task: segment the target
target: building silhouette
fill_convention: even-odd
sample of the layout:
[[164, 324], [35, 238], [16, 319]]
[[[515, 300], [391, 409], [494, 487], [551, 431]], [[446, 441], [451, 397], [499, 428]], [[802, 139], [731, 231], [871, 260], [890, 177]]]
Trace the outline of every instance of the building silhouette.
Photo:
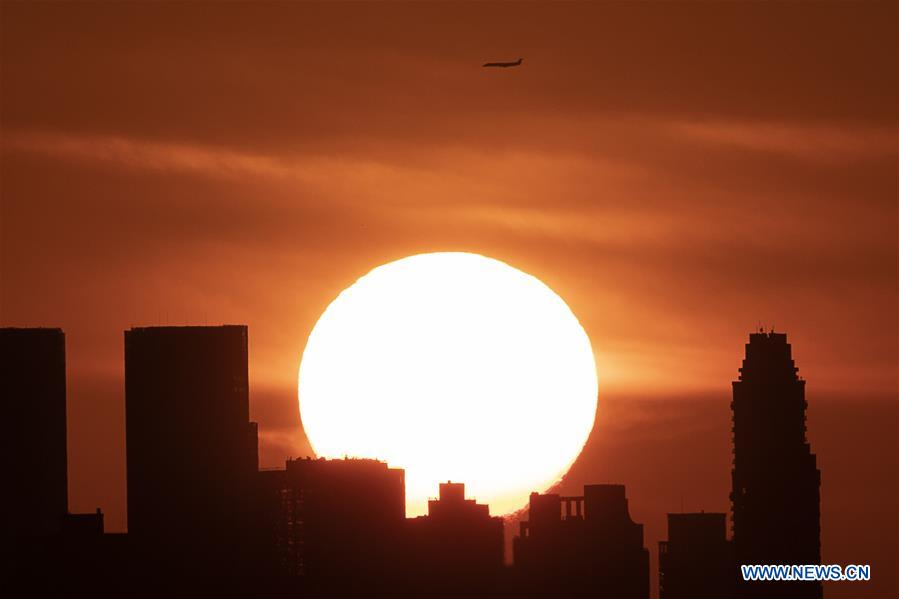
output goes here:
[[[93, 589], [99, 595], [114, 595], [135, 594], [133, 581], [129, 577], [132, 567], [127, 535], [123, 533], [105, 533], [104, 515], [98, 507], [94, 513], [65, 515], [60, 533], [47, 548], [43, 558], [42, 570], [46, 575], [48, 568], [53, 575], [46, 583], [44, 590], [51, 590], [62, 593], [72, 588]], [[98, 578], [102, 571], [102, 585]]]
[[465, 498], [465, 484], [449, 482], [439, 484], [439, 498], [428, 501], [428, 515], [407, 520], [409, 578], [415, 590], [430, 596], [449, 594], [457, 596], [465, 591], [483, 594], [498, 587], [503, 569], [504, 536], [502, 518], [490, 516], [488, 505]]
[[4, 405], [9, 425], [4, 433], [2, 506], [0, 587], [9, 591], [25, 591], [32, 594], [62, 592], [71, 585], [89, 580], [96, 585], [98, 563], [105, 567], [125, 565], [115, 560], [126, 555], [123, 549], [124, 535], [105, 535], [102, 511], [86, 514], [68, 514], [67, 487], [66, 373], [65, 336], [60, 328], [1, 328], [0, 333], [0, 376], [3, 383]]
[[564, 497], [556, 494], [531, 494], [527, 522], [520, 522], [520, 534], [513, 542], [515, 567], [526, 589], [540, 596], [586, 596], [628, 599], [647, 599], [649, 595], [649, 555], [643, 544], [643, 526], [633, 522], [629, 514], [624, 485], [585, 485], [583, 496]]
[[65, 335], [60, 328], [1, 328], [0, 333], [0, 365], [3, 389], [5, 421], [3, 456], [4, 492], [0, 493], [2, 500], [2, 528], [6, 543], [15, 536], [46, 536], [58, 533], [68, 505], [67, 489], [66, 374]]
[[[466, 495], [463, 483], [443, 482], [425, 517], [405, 518], [405, 472], [374, 459], [290, 459], [282, 470], [258, 470], [256, 423], [249, 421], [247, 330], [245, 326], [136, 328], [125, 332], [125, 380], [128, 534], [106, 534], [102, 513], [67, 513], [65, 339], [61, 329], [0, 329], [4, 393], [12, 424], [3, 438], [6, 491], [3, 497], [2, 574], [9, 588], [50, 595], [81, 589], [97, 595], [226, 594], [275, 593], [308, 597], [389, 595], [399, 597], [596, 597], [643, 599], [649, 598], [649, 558], [643, 543], [643, 526], [632, 521], [623, 485], [586, 485], [582, 496], [531, 493], [528, 514], [513, 542], [514, 566], [503, 565], [503, 521]], [[726, 514], [668, 514], [668, 540], [659, 543], [660, 599], [822, 598], [821, 583], [741, 582], [740, 564], [820, 564], [820, 474], [806, 437], [804, 383], [798, 376], [785, 335], [771, 332], [751, 334], [738, 381], [733, 382], [733, 541], [727, 541]]]
[[271, 581], [290, 579], [297, 568], [290, 558], [291, 549], [287, 533], [287, 522], [283, 515], [286, 492], [286, 469], [264, 469], [257, 472], [255, 478], [255, 494], [258, 534], [261, 540], [259, 559], [261, 566]]
[[257, 525], [256, 478], [257, 469], [256, 424], [249, 421], [247, 328], [243, 326], [221, 326], [213, 327], [163, 327], [135, 328], [125, 332], [125, 394], [128, 527], [130, 543], [144, 572], [164, 572], [173, 580], [183, 576], [238, 576], [252, 570], [258, 543], [251, 538]]
[[732, 596], [733, 576], [731, 546], [726, 537], [727, 530], [726, 513], [682, 513], [668, 514], [668, 540], [659, 542], [659, 579], [660, 599], [724, 599]]
[[[737, 567], [742, 564], [819, 564], [821, 559], [820, 542], [820, 472], [806, 436], [806, 416], [805, 381], [798, 376], [785, 333], [760, 332], [751, 334], [738, 380], [733, 382], [733, 436], [734, 456], [732, 478], [733, 549]], [[820, 583], [800, 582], [740, 582], [737, 587], [739, 597], [760, 597], [821, 598], [823, 589]]]
[[0, 333], [0, 375], [5, 422], [2, 451], [3, 489], [0, 493], [0, 577], [21, 576], [38, 558], [51, 538], [58, 536], [67, 509], [66, 380], [65, 336], [61, 329], [47, 328], [1, 328]]
[[273, 528], [280, 562], [287, 576], [301, 578], [307, 591], [314, 594], [340, 591], [349, 593], [375, 585], [388, 588], [398, 580], [396, 569], [400, 554], [405, 513], [405, 471], [388, 467], [386, 463], [368, 459], [327, 460], [307, 458], [287, 461], [285, 470], [261, 473], [267, 480], [268, 490], [278, 488], [279, 506]]

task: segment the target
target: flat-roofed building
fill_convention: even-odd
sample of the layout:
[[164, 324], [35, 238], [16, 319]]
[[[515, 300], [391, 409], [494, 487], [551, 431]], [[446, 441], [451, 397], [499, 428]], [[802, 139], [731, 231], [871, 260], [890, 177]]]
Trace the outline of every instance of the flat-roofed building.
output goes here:
[[725, 599], [731, 596], [733, 588], [733, 571], [730, 544], [726, 537], [726, 513], [668, 513], [668, 540], [659, 542], [659, 579], [660, 599]]
[[0, 333], [0, 373], [5, 421], [2, 452], [3, 474], [0, 513], [4, 546], [20, 537], [48, 536], [58, 533], [68, 506], [67, 491], [66, 361], [64, 332], [57, 328], [1, 328]]
[[256, 424], [249, 421], [247, 326], [206, 326], [134, 328], [125, 332], [125, 390], [128, 526], [130, 541], [149, 570], [160, 567], [172, 574], [235, 576], [252, 567], [254, 548], [249, 539], [255, 530], [257, 455]]

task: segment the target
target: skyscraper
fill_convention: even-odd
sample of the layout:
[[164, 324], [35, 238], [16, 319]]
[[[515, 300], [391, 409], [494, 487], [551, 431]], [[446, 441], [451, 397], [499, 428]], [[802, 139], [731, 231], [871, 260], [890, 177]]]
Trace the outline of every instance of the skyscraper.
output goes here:
[[[733, 382], [733, 433], [734, 455], [732, 478], [733, 545], [736, 564], [820, 564], [820, 472], [806, 436], [806, 416], [805, 381], [798, 376], [785, 333], [751, 333], [738, 380]], [[764, 597], [819, 598], [822, 594], [821, 583], [748, 582], [737, 585], [740, 597]]]
[[249, 422], [247, 327], [243, 326], [167, 327], [137, 328], [125, 332], [126, 454], [127, 458], [127, 496], [129, 537], [149, 568], [159, 566], [174, 574], [202, 575], [206, 571], [235, 575], [250, 564], [245, 554], [251, 549], [248, 539], [252, 529], [257, 465], [255, 423]]
[[67, 509], [67, 462], [65, 337], [62, 329], [44, 328], [2, 328], [0, 332], [0, 380], [3, 386], [3, 406], [5, 421], [2, 454], [3, 466], [2, 516], [2, 544], [24, 536], [46, 536], [58, 533]]

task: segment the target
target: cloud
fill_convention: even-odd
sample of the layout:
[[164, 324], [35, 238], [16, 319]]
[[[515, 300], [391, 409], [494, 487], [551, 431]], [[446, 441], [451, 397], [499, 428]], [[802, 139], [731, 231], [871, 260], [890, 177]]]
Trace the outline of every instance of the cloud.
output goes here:
[[668, 125], [675, 134], [690, 140], [722, 147], [732, 147], [759, 152], [767, 152], [834, 165], [879, 158], [896, 159], [899, 146], [894, 131], [862, 123], [804, 125], [793, 123], [757, 121], [753, 122], [725, 121], [710, 122], [698, 121], [678, 121]]

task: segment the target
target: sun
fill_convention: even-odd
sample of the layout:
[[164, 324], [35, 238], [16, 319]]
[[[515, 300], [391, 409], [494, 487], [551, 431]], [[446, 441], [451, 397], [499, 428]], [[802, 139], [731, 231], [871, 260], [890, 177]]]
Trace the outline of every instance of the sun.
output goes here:
[[498, 260], [471, 253], [450, 252], [414, 255], [377, 267], [339, 294], [322, 314], [308, 338], [299, 369], [299, 404], [304, 429], [316, 454], [327, 458], [352, 457], [376, 458], [406, 470], [407, 516], [425, 514], [428, 496], [435, 496], [440, 480], [465, 482], [469, 496], [490, 504], [492, 514], [506, 514], [524, 506], [531, 491], [543, 492], [564, 474], [580, 452], [593, 427], [597, 404], [597, 371], [589, 338], [567, 304], [542, 281]]

